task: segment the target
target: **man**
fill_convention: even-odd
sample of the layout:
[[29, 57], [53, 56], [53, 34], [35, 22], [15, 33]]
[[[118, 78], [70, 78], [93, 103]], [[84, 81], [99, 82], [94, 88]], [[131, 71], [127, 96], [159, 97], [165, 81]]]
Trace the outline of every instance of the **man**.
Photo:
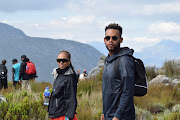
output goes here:
[[13, 59], [12, 62], [13, 65], [12, 70], [12, 77], [13, 85], [16, 90], [17, 86], [20, 86], [19, 79], [20, 63], [18, 63], [17, 59]]
[[20, 66], [19, 77], [19, 82], [21, 83], [22, 89], [27, 89], [29, 82], [29, 75], [24, 71], [26, 71], [26, 67], [27, 63], [26, 64], [27, 60], [26, 55], [22, 55], [21, 57], [21, 61], [22, 61]]
[[[101, 120], [135, 120], [135, 112], [133, 99], [134, 93], [134, 77], [135, 79], [134, 72], [134, 67], [133, 60], [130, 56], [133, 54], [133, 50], [130, 49], [126, 47], [124, 48], [120, 48], [120, 43], [124, 42], [122, 36], [121, 38], [122, 32], [122, 28], [117, 24], [113, 23], [108, 25], [105, 29], [105, 35], [104, 42], [109, 52], [109, 54], [106, 58], [105, 63], [103, 74], [102, 92], [103, 100], [103, 113], [101, 116]], [[114, 66], [116, 59], [119, 60], [118, 68], [120, 75], [115, 74], [115, 70]], [[116, 58], [121, 57], [120, 60]]]
[[7, 89], [8, 88], [7, 79], [7, 73], [8, 71], [5, 65], [6, 64], [6, 60], [4, 58], [2, 61], [2, 64], [0, 64], [0, 91], [4, 86], [4, 89]]

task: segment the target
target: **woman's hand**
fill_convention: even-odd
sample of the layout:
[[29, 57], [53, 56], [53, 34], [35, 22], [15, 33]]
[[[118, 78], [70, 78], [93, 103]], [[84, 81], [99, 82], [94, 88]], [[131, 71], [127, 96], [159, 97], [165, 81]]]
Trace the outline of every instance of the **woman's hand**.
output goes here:
[[106, 120], [104, 118], [104, 114], [101, 114], [101, 120]]

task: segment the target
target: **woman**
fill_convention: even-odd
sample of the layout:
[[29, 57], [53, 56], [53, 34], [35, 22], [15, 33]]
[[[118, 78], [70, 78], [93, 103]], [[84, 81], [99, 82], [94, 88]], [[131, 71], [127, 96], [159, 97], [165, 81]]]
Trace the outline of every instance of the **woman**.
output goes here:
[[49, 118], [51, 118], [51, 120], [78, 120], [76, 116], [77, 98], [76, 100], [77, 86], [77, 77], [75, 72], [72, 66], [71, 61], [71, 56], [69, 52], [64, 50], [58, 54], [57, 61], [56, 59], [59, 68], [57, 70], [57, 77], [54, 82], [49, 104], [48, 110], [49, 114]]

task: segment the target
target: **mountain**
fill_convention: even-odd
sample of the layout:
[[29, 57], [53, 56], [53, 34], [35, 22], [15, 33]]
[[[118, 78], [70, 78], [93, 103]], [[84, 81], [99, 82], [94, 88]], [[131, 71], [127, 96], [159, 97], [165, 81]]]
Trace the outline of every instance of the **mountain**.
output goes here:
[[[176, 42], [172, 40], [162, 40], [162, 41], [155, 45], [151, 47], [144, 48], [141, 52], [134, 52], [134, 56], [139, 58], [142, 59], [146, 67], [147, 66], [152, 66], [161, 67], [165, 61], [165, 60], [180, 59], [180, 54], [179, 56], [180, 50], [180, 42]], [[103, 42], [103, 41], [101, 42], [92, 42], [88, 43], [97, 49], [102, 53], [105, 55], [109, 54], [108, 53], [108, 52]]]
[[67, 50], [71, 53], [72, 59], [72, 63], [75, 69], [76, 70], [80, 69], [81, 73], [85, 68], [88, 72], [89, 71], [96, 66], [102, 53], [101, 53], [96, 49], [90, 45], [77, 42], [69, 40], [61, 39], [39, 38], [41, 37], [30, 37], [26, 35], [22, 31], [7, 24], [1, 23], [0, 24], [0, 62], [3, 58], [7, 60], [7, 64], [6, 65], [9, 71], [8, 74], [8, 79], [10, 82], [12, 77], [11, 75], [12, 63], [12, 59], [17, 58], [18, 62], [22, 62], [20, 60], [21, 55], [26, 55], [30, 60], [31, 61], [35, 63], [37, 71], [37, 75], [38, 75], [37, 81], [43, 81], [52, 83], [53, 79], [51, 73], [53, 69], [53, 68], [57, 67], [56, 59], [58, 54], [61, 50]]
[[98, 50], [105, 55], [108, 55], [108, 51], [104, 43], [104, 42], [102, 38], [102, 42], [94, 41], [96, 42], [92, 42], [86, 43], [94, 47]]
[[180, 59], [180, 48], [179, 50], [180, 46], [180, 42], [176, 42], [171, 40], [162, 40], [162, 41], [155, 45], [154, 46], [143, 49], [143, 51], [141, 52], [134, 53], [136, 54], [134, 55], [142, 59], [143, 60], [145, 65], [148, 66], [154, 66], [154, 65], [158, 67], [161, 67], [166, 60], [169, 60]]

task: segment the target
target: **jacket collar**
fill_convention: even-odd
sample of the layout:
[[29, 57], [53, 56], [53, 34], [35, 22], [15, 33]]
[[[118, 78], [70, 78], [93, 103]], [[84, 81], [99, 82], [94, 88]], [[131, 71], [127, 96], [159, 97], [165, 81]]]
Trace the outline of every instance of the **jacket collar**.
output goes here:
[[127, 48], [129, 47], [123, 47], [121, 48], [120, 48], [118, 52], [115, 53], [111, 56], [108, 55], [106, 59], [106, 61], [110, 62], [117, 58], [118, 57], [126, 55], [133, 55], [134, 50], [132, 49]]

